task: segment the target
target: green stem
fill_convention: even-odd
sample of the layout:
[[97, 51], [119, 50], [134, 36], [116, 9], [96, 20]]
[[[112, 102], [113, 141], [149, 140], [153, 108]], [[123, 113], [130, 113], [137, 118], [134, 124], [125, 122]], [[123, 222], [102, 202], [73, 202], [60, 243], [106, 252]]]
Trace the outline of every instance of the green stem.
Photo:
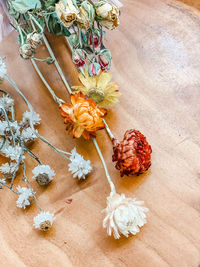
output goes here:
[[26, 175], [26, 166], [24, 160], [22, 164], [23, 166], [24, 180], [28, 185], [30, 190], [31, 189], [32, 190], [34, 199], [40, 211], [42, 211], [42, 210], [36, 197], [34, 192], [28, 179]]
[[60, 107], [64, 101], [56, 96], [54, 92], [47, 82], [46, 80], [40, 71], [34, 59], [31, 59], [31, 61], [36, 71], [43, 82], [52, 96], [55, 102], [59, 104]]

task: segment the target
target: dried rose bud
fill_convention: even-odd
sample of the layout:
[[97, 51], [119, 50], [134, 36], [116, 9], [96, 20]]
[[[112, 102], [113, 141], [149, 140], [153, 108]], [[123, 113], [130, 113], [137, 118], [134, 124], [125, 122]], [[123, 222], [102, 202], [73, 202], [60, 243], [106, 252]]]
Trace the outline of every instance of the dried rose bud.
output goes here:
[[[98, 29], [95, 29], [93, 34], [90, 32], [88, 36], [88, 45], [91, 46], [93, 45], [94, 42], [94, 47], [96, 48], [100, 45], [101, 41], [100, 32]], [[93, 41], [92, 39], [93, 37]]]
[[72, 59], [74, 63], [75, 63], [77, 67], [83, 67], [81, 66], [85, 65], [86, 61], [86, 55], [84, 51], [85, 50], [79, 49], [75, 49], [72, 54]]
[[90, 63], [88, 68], [88, 72], [90, 77], [97, 76], [100, 74], [101, 68], [99, 64], [95, 62], [94, 63]]
[[27, 38], [27, 42], [30, 44], [33, 49], [35, 49], [40, 45], [42, 44], [42, 34], [38, 33], [31, 33], [29, 34], [28, 34]]
[[107, 71], [110, 70], [111, 65], [112, 61], [112, 56], [110, 50], [106, 49], [105, 49], [101, 51], [100, 52], [98, 56], [98, 61], [101, 67], [102, 72], [103, 71]]
[[120, 170], [121, 176], [126, 175], [131, 175], [135, 174], [137, 175], [141, 174], [145, 171], [148, 170], [151, 165], [151, 155], [152, 151], [151, 147], [148, 143], [145, 136], [140, 132], [136, 130], [129, 130], [125, 133], [123, 141], [121, 142], [115, 139], [113, 141], [114, 146], [113, 149], [114, 152], [113, 157], [113, 162], [116, 161], [116, 169]]
[[20, 52], [21, 57], [24, 59], [29, 59], [33, 56], [34, 52], [34, 50], [31, 46], [30, 44], [25, 44], [21, 46], [19, 50]]

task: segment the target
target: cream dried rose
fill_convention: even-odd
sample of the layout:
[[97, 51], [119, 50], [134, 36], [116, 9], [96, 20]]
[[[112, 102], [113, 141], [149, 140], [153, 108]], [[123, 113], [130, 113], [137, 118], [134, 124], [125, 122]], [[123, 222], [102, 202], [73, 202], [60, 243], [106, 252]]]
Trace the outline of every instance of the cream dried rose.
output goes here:
[[120, 239], [120, 233], [127, 237], [129, 236], [129, 233], [135, 235], [140, 231], [140, 227], [142, 227], [146, 222], [146, 216], [145, 212], [149, 211], [148, 210], [147, 208], [142, 206], [143, 202], [142, 201], [138, 201], [135, 199], [130, 198], [126, 198], [124, 194], [120, 195], [116, 193], [111, 193], [109, 197], [107, 197], [107, 206], [105, 210], [104, 211], [106, 215], [106, 216], [103, 222], [103, 227], [107, 229], [107, 232], [110, 237], [113, 234], [116, 239]]
[[99, 23], [100, 21], [101, 25], [110, 30], [111, 30], [119, 26], [119, 10], [115, 5], [110, 3], [106, 1], [100, 1], [96, 3], [95, 6], [96, 13], [99, 18]]
[[79, 13], [77, 17], [77, 22], [78, 22], [77, 26], [80, 28], [87, 30], [92, 25], [94, 21], [94, 17], [95, 13], [94, 9], [92, 5], [86, 1], [83, 1], [79, 9], [80, 12]]
[[70, 27], [77, 18], [79, 11], [75, 5], [74, 4], [72, 0], [61, 0], [63, 1], [59, 1], [55, 6], [55, 9], [56, 13], [59, 18], [63, 23], [66, 27]]

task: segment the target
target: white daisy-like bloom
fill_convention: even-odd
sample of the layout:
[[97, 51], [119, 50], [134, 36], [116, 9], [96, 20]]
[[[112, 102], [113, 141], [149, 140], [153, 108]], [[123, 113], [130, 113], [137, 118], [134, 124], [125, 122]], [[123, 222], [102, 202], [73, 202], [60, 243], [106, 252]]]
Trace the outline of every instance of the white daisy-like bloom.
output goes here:
[[51, 169], [49, 165], [39, 165], [33, 169], [32, 172], [34, 176], [33, 175], [33, 179], [35, 179], [38, 183], [38, 184], [42, 185], [46, 185], [50, 183], [53, 179], [53, 178], [55, 175], [55, 174], [54, 170]]
[[107, 229], [108, 236], [114, 235], [115, 239], [119, 239], [121, 233], [128, 238], [129, 234], [135, 235], [139, 232], [141, 227], [146, 223], [146, 213], [149, 209], [143, 206], [143, 201], [138, 201], [134, 198], [126, 198], [124, 194], [111, 193], [109, 197], [107, 197], [107, 207], [103, 211], [106, 215], [106, 216], [103, 222], [103, 227]]
[[19, 167], [17, 163], [13, 162], [9, 163], [2, 164], [0, 167], [0, 170], [4, 175], [7, 179], [12, 179], [12, 178], [14, 174], [15, 173], [17, 172]]
[[29, 124], [30, 119], [31, 120], [34, 126], [35, 125], [39, 125], [41, 120], [40, 115], [38, 113], [34, 112], [33, 113], [29, 111], [25, 111], [23, 115], [22, 124], [23, 125]]
[[37, 229], [44, 231], [48, 231], [51, 227], [54, 220], [55, 220], [54, 215], [49, 212], [41, 212], [35, 217], [34, 218], [34, 227]]
[[10, 145], [8, 147], [4, 149], [4, 152], [5, 156], [9, 158], [14, 161], [15, 159], [15, 161], [19, 161], [20, 160], [20, 156], [22, 160], [23, 159], [26, 157], [23, 155], [23, 151], [22, 148], [18, 145], [14, 146], [14, 147]]
[[22, 138], [25, 143], [27, 143], [31, 141], [34, 141], [37, 137], [33, 131], [32, 131], [31, 127], [30, 127], [23, 129], [21, 135]]
[[0, 83], [3, 81], [4, 77], [7, 73], [6, 65], [1, 57], [0, 58]]
[[90, 160], [84, 160], [83, 156], [78, 153], [77, 152], [75, 147], [71, 152], [70, 161], [72, 162], [68, 164], [69, 168], [69, 171], [73, 174], [73, 178], [79, 177], [77, 178], [80, 179], [84, 179], [87, 177], [84, 177], [92, 171], [92, 168], [90, 164]]
[[9, 126], [7, 121], [6, 121], [0, 121], [0, 135], [3, 136], [11, 136], [11, 128], [14, 136], [15, 137], [20, 135], [20, 127], [17, 122], [18, 121], [10, 122], [9, 121]]
[[2, 97], [0, 97], [0, 104], [3, 105], [4, 108], [8, 111], [12, 110], [11, 109], [14, 105], [14, 99], [6, 95]]
[[19, 193], [20, 193], [17, 202], [16, 200], [17, 207], [21, 208], [25, 208], [24, 209], [31, 204], [32, 199], [33, 201], [34, 194], [33, 190], [29, 188], [23, 187], [18, 186], [17, 189]]

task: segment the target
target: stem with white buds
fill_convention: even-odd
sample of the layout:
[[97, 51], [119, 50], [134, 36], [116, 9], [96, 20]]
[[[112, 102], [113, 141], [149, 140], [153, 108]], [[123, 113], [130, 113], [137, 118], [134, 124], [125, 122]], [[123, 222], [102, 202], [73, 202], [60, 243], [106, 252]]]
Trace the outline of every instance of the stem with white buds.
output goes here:
[[[30, 126], [34, 134], [40, 139], [47, 144], [55, 151], [64, 158], [70, 161], [70, 159], [64, 154], [71, 156], [71, 153], [66, 152], [61, 150], [57, 148], [53, 145], [47, 140], [43, 137], [39, 135], [37, 131], [35, 130], [31, 119], [30, 122]], [[27, 105], [29, 109], [32, 114], [32, 116], [35, 112], [32, 106], [28, 100], [26, 98], [19, 88], [18, 88], [14, 82], [9, 76], [5, 75], [5, 77], [8, 81], [14, 88], [19, 94], [25, 102]]]

